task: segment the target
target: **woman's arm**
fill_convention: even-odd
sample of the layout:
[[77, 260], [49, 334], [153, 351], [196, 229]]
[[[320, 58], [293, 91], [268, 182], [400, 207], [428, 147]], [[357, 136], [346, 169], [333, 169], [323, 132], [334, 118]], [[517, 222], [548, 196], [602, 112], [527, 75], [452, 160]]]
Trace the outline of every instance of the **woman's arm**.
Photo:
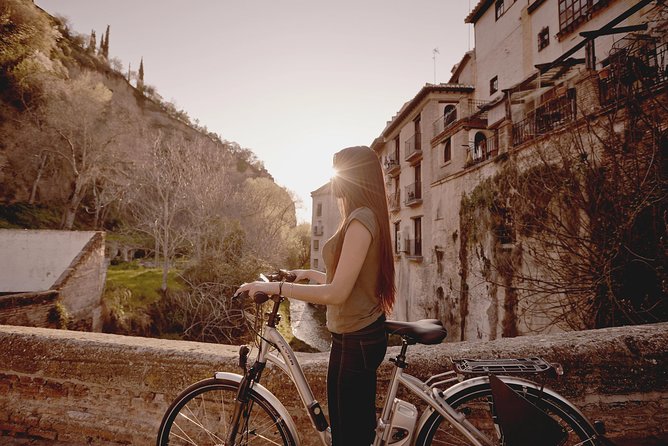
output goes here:
[[[282, 288], [282, 294], [286, 297], [317, 304], [332, 305], [340, 305], [348, 298], [356, 281], [363, 264], [372, 241], [372, 235], [362, 223], [354, 219], [349, 225], [345, 233], [343, 244], [337, 268], [331, 283], [316, 285], [304, 285], [292, 283], [283, 283]], [[247, 290], [251, 296], [259, 291], [270, 295], [279, 294], [280, 282], [252, 282], [244, 284], [238, 289], [237, 294]]]
[[309, 280], [310, 282], [314, 282], [318, 284], [324, 284], [326, 281], [326, 274], [322, 272], [316, 270], [310, 269], [297, 269], [289, 272], [295, 273], [296, 277], [295, 282], [299, 282], [303, 280]]

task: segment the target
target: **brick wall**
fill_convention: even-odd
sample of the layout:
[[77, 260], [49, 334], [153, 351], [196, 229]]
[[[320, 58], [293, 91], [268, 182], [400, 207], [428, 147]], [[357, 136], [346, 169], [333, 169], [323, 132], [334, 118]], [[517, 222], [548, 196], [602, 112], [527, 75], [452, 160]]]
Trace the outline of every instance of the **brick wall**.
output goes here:
[[[178, 392], [194, 381], [211, 376], [214, 371], [236, 371], [237, 347], [38, 328], [0, 326], [0, 431], [2, 444], [25, 444], [28, 436], [32, 444], [67, 445], [89, 444], [102, 445], [152, 445], [163, 413]], [[605, 421], [611, 438], [620, 444], [651, 445], [665, 444], [668, 439], [668, 354], [668, 323], [527, 337], [510, 338], [487, 342], [447, 343], [432, 347], [414, 346], [409, 351], [409, 373], [422, 378], [444, 370], [449, 358], [541, 356], [564, 365], [566, 375], [548, 385], [566, 396], [591, 418]], [[276, 369], [269, 369], [263, 377], [264, 384], [282, 400], [294, 417], [306, 445], [314, 445], [307, 417], [296, 399], [295, 391]], [[325, 387], [326, 353], [298, 355], [317, 398], [324, 403]], [[386, 386], [391, 368], [387, 363], [381, 368], [381, 387]], [[388, 353], [396, 353], [398, 347], [392, 347]]]

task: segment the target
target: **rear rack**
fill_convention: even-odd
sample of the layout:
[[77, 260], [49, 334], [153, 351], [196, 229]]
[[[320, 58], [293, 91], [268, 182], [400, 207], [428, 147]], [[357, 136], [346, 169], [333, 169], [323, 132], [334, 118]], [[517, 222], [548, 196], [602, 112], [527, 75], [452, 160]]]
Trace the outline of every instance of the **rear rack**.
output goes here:
[[560, 376], [563, 372], [559, 364], [552, 364], [539, 357], [533, 357], [531, 358], [490, 359], [452, 359], [457, 373], [468, 374], [501, 374], [538, 373], [552, 371]]

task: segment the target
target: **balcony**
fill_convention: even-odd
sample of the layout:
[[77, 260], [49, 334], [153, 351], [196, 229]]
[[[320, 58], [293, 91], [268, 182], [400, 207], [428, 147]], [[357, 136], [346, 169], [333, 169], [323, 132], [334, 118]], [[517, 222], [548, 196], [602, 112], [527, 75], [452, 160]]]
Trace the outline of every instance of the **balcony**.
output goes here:
[[496, 134], [483, 140], [468, 146], [467, 149], [467, 154], [465, 168], [481, 163], [494, 157], [498, 154], [498, 138]]
[[513, 123], [512, 134], [514, 147], [560, 128], [575, 120], [577, 108], [576, 105], [576, 90], [572, 88], [566, 91], [565, 94], [554, 99], [547, 101], [525, 115], [526, 117], [517, 123]]
[[398, 190], [395, 192], [387, 195], [388, 203], [388, 209], [392, 212], [396, 212], [401, 209], [400, 195], [400, 191]]
[[660, 42], [655, 38], [643, 35], [632, 35], [617, 42], [611, 51], [608, 60], [608, 65], [599, 72], [599, 88], [601, 105], [606, 106], [616, 103], [622, 99], [636, 96], [655, 91], [668, 80], [668, 66], [667, 62], [668, 50], [668, 42]]
[[396, 173], [400, 171], [400, 162], [396, 153], [391, 153], [383, 157], [383, 165], [385, 173], [391, 175]]
[[422, 260], [422, 248], [421, 239], [409, 239], [404, 241], [404, 247], [407, 257], [408, 257], [414, 260]]
[[404, 205], [409, 206], [414, 206], [422, 203], [421, 187], [421, 183], [414, 183], [405, 187], [405, 198]]
[[417, 159], [422, 156], [421, 143], [421, 133], [416, 133], [413, 135], [404, 142], [405, 150], [405, 161], [409, 162], [413, 160]]
[[321, 224], [320, 226], [316, 225], [313, 228], [313, 235], [316, 236], [322, 236], [324, 232], [324, 228]]
[[487, 111], [481, 111], [480, 107], [490, 102], [489, 101], [468, 99], [459, 102], [454, 109], [442, 116], [433, 123], [433, 138], [447, 130], [463, 119], [474, 119], [487, 120]]

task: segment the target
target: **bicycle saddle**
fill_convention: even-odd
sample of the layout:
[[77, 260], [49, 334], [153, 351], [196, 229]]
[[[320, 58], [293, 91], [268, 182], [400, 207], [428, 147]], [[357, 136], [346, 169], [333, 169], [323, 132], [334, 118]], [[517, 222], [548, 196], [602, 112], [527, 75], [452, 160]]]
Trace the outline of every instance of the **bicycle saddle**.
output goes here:
[[447, 331], [443, 326], [441, 321], [437, 319], [425, 319], [411, 322], [396, 321], [390, 320], [385, 321], [385, 329], [388, 334], [397, 334], [414, 342], [427, 345], [438, 344], [447, 336]]

